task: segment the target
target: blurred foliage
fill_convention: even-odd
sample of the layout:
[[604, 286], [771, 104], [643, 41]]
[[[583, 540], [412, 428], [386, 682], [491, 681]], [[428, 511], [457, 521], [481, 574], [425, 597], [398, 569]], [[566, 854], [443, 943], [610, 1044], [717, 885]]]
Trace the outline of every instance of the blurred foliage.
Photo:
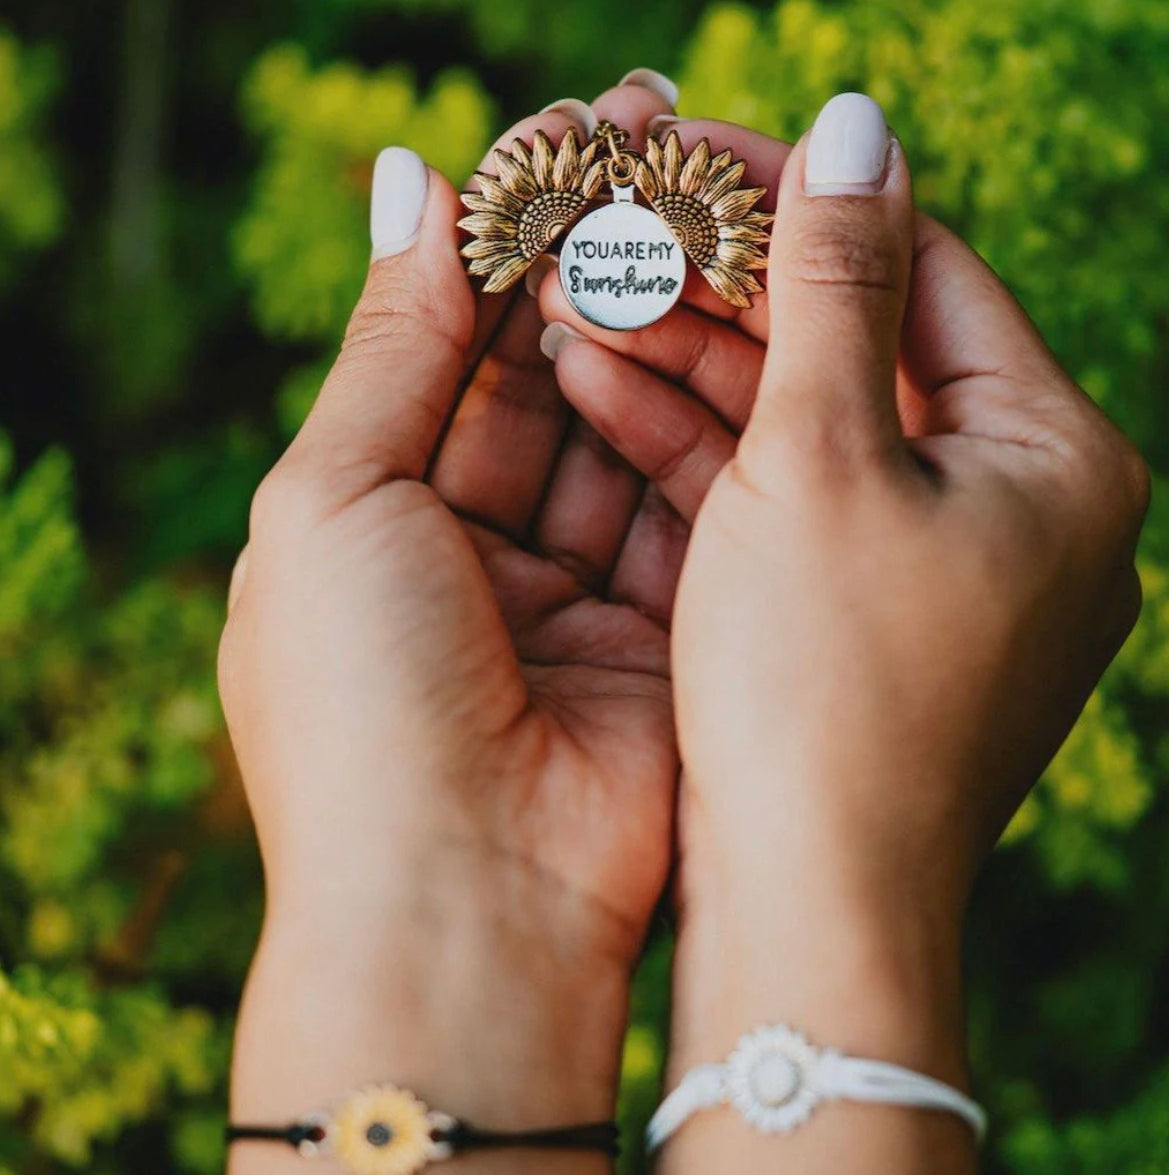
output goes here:
[[58, 81], [53, 54], [44, 48], [24, 48], [11, 34], [0, 27], [0, 209], [0, 291], [12, 280], [14, 262], [22, 250], [40, 248], [53, 240], [61, 229], [64, 212], [62, 196], [43, 131], [44, 112]]
[[[762, 0], [748, 5], [705, 0], [560, 0], [311, 0], [175, 9], [170, 0], [123, 0], [124, 43], [103, 7], [14, 0], [0, 38], [0, 333], [9, 359], [0, 404], [0, 836], [0, 1172], [29, 1175], [84, 1169], [103, 1175], [217, 1170], [231, 1021], [262, 905], [259, 872], [214, 695], [214, 651], [230, 557], [242, 540], [250, 489], [310, 406], [366, 270], [366, 206], [373, 156], [391, 141], [413, 146], [458, 182], [509, 120], [568, 92], [591, 96], [640, 63], [671, 71], [682, 83], [682, 112], [734, 119], [792, 139], [835, 90], [866, 89], [883, 103], [911, 159], [920, 202], [964, 235], [1003, 273], [1076, 378], [1139, 440], [1162, 479], [1169, 468], [1169, 236], [1169, 7], [1160, 0]], [[1169, 1169], [1169, 1020], [1156, 997], [1169, 977], [1169, 801], [1169, 513], [1160, 494], [1143, 548], [1143, 621], [1007, 835], [985, 877], [971, 918], [968, 965], [974, 1073], [995, 1122], [986, 1168], [1021, 1175], [1146, 1175]], [[629, 1131], [628, 1171], [642, 1164], [637, 1132], [657, 1097], [667, 1015], [668, 935], [658, 934], [641, 971], [625, 1055], [622, 1118]], [[141, 25], [145, 4], [171, 21], [155, 74]], [[126, 116], [128, 91], [146, 113]]]

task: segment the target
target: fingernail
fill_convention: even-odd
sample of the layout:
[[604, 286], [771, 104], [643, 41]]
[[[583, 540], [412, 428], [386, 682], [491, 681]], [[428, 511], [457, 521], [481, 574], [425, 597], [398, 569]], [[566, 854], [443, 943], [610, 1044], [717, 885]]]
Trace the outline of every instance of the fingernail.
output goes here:
[[547, 105], [540, 113], [558, 112], [564, 114], [577, 123], [583, 128], [586, 138], [591, 138], [597, 129], [597, 118], [591, 107], [581, 100], [574, 98], [563, 98]]
[[566, 324], [559, 322], [554, 322], [546, 326], [540, 338], [540, 350], [549, 359], [555, 362], [564, 347], [571, 342], [583, 339], [585, 336]]
[[531, 296], [536, 297], [543, 281], [547, 274], [558, 266], [558, 259], [543, 253], [535, 259], [525, 276], [525, 288]]
[[371, 200], [371, 236], [374, 259], [388, 257], [409, 249], [417, 239], [426, 202], [428, 183], [428, 171], [425, 163], [415, 152], [401, 147], [390, 147], [380, 153], [375, 164]]
[[670, 114], [660, 114], [650, 119], [646, 125], [646, 133], [651, 137], [658, 137], [667, 132], [682, 121], [678, 116]]
[[632, 70], [621, 79], [618, 85], [636, 85], [648, 89], [659, 96], [672, 107], [676, 106], [679, 95], [679, 90], [677, 86], [669, 77], [652, 69], [643, 67]]
[[890, 133], [881, 107], [868, 96], [857, 93], [844, 93], [832, 98], [820, 112], [811, 132], [805, 164], [805, 192], [809, 195], [856, 195], [875, 194], [883, 188], [887, 170], [890, 142]]

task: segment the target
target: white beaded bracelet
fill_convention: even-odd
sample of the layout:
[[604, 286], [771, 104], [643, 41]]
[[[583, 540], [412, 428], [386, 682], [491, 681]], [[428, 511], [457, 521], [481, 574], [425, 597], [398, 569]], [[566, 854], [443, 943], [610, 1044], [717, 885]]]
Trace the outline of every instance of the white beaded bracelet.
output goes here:
[[969, 1124], [980, 1142], [986, 1130], [986, 1113], [975, 1101], [943, 1082], [890, 1063], [851, 1057], [834, 1050], [816, 1048], [802, 1035], [782, 1025], [762, 1027], [743, 1037], [725, 1064], [704, 1064], [691, 1070], [657, 1110], [647, 1129], [648, 1150], [655, 1151], [697, 1111], [727, 1104], [737, 1110], [748, 1123], [763, 1133], [785, 1133], [805, 1123], [820, 1102], [841, 1099], [952, 1112]]

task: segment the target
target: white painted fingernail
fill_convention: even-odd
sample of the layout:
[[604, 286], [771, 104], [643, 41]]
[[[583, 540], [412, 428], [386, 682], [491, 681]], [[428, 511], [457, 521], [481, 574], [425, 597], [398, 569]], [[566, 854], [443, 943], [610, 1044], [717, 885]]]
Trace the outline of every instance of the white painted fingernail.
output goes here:
[[636, 85], [648, 89], [659, 96], [672, 107], [676, 106], [679, 95], [679, 88], [669, 77], [652, 69], [643, 67], [632, 70], [621, 79], [618, 85]]
[[583, 339], [584, 335], [562, 322], [554, 322], [547, 325], [542, 333], [540, 340], [540, 350], [549, 359], [555, 362], [564, 347], [571, 342]]
[[857, 195], [876, 194], [884, 188], [890, 147], [890, 133], [881, 107], [868, 96], [857, 93], [843, 93], [831, 99], [820, 112], [813, 127], [808, 145], [805, 166], [805, 192], [810, 195]]
[[429, 176], [426, 164], [416, 152], [400, 147], [390, 147], [380, 153], [375, 164], [371, 200], [371, 236], [374, 259], [388, 257], [409, 249], [417, 239], [426, 203]]
[[661, 114], [650, 119], [646, 125], [647, 136], [658, 137], [667, 133], [682, 121], [679, 117], [669, 114]]
[[546, 113], [555, 112], [562, 113], [580, 125], [584, 132], [586, 138], [591, 139], [597, 128], [597, 118], [591, 107], [581, 100], [574, 98], [564, 98], [549, 104], [539, 113]]
[[542, 253], [532, 264], [525, 276], [525, 288], [530, 296], [537, 297], [542, 283], [547, 274], [558, 267], [558, 258]]

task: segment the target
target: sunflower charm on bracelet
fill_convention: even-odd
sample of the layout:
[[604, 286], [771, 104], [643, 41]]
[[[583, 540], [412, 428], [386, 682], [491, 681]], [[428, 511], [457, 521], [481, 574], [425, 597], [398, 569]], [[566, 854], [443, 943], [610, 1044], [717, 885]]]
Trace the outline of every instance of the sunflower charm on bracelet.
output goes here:
[[449, 1149], [433, 1141], [436, 1116], [411, 1093], [389, 1086], [379, 1086], [360, 1091], [348, 1100], [333, 1116], [328, 1133], [332, 1152], [342, 1167], [356, 1175], [414, 1175], [436, 1158], [445, 1157]]
[[[726, 150], [715, 156], [704, 138], [687, 158], [675, 131], [663, 143], [650, 138], [643, 158], [627, 148], [628, 133], [604, 121], [583, 149], [571, 129], [556, 151], [545, 133], [536, 131], [531, 149], [516, 139], [511, 151], [495, 150], [496, 177], [477, 172], [478, 191], [461, 196], [470, 214], [458, 222], [473, 238], [461, 251], [472, 275], [485, 276], [484, 292], [503, 292], [518, 282], [534, 261], [566, 233], [559, 257], [560, 278], [566, 295], [580, 315], [602, 327], [633, 331], [664, 317], [681, 296], [688, 257], [724, 301], [743, 309], [762, 288], [754, 272], [765, 268], [771, 215], [754, 210], [766, 188], [740, 186], [747, 166]], [[583, 215], [608, 182], [613, 201]]]

